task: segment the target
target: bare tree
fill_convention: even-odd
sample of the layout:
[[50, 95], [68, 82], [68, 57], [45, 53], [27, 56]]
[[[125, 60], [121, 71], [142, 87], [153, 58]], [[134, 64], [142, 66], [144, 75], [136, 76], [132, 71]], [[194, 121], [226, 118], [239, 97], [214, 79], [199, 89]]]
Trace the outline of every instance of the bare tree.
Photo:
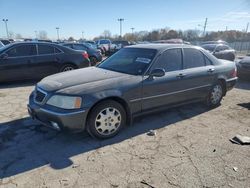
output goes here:
[[69, 36], [68, 41], [74, 41], [76, 40], [72, 37], [70, 37]]
[[108, 30], [104, 30], [105, 31], [101, 34], [105, 37], [103, 38], [111, 38], [111, 32]]
[[9, 31], [8, 34], [9, 32], [9, 38], [11, 39], [15, 38], [13, 37], [15, 36], [13, 31]]
[[38, 38], [44, 40], [44, 39], [48, 39], [47, 34], [47, 32], [43, 30], [41, 30], [40, 32], [39, 30]]
[[15, 35], [15, 39], [21, 39], [22, 37], [22, 35], [18, 33]]

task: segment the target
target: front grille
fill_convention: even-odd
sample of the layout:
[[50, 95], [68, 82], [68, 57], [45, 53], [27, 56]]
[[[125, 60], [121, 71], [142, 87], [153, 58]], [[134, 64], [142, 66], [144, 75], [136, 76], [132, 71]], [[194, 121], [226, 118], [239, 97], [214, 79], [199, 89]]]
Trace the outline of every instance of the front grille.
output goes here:
[[35, 102], [40, 103], [41, 103], [45, 100], [46, 94], [46, 93], [40, 90], [36, 89], [34, 98], [35, 100]]

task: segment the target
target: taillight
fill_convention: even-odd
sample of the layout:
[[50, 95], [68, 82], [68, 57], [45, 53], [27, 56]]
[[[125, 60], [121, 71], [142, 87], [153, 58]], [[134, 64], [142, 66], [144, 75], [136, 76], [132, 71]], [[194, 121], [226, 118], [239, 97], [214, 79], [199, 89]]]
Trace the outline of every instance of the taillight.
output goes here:
[[235, 67], [231, 74], [232, 77], [237, 77], [237, 68]]
[[89, 57], [88, 53], [87, 52], [83, 52], [82, 54], [84, 58], [88, 59]]

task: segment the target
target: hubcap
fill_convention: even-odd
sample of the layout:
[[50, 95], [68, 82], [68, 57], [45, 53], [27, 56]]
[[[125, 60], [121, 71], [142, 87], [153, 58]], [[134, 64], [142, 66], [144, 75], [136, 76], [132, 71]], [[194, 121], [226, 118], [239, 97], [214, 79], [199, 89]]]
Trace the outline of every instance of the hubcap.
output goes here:
[[74, 69], [73, 67], [65, 67], [63, 70], [63, 72], [70, 71]]
[[213, 104], [217, 104], [220, 100], [222, 96], [222, 87], [219, 85], [218, 85], [214, 86], [214, 87], [211, 94], [211, 101]]
[[121, 123], [121, 115], [119, 111], [115, 108], [111, 107], [107, 108], [106, 108], [99, 113], [96, 118], [95, 123], [95, 127], [98, 133], [102, 135], [109, 135], [113, 133], [120, 127]]

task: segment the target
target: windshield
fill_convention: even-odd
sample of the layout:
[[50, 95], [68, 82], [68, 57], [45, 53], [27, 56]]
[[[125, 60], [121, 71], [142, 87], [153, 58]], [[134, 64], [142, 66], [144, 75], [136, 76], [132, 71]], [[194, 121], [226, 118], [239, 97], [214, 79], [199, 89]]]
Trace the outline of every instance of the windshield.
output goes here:
[[216, 45], [202, 45], [202, 49], [203, 47], [204, 49], [209, 51], [212, 52], [215, 50]]
[[149, 49], [129, 48], [124, 48], [119, 51], [106, 60], [97, 67], [101, 68], [114, 71], [133, 75], [142, 75], [146, 70], [155, 56], [157, 51], [153, 49]]
[[1, 53], [14, 44], [9, 43], [11, 44], [8, 44], [4, 46], [0, 47], [0, 53]]

